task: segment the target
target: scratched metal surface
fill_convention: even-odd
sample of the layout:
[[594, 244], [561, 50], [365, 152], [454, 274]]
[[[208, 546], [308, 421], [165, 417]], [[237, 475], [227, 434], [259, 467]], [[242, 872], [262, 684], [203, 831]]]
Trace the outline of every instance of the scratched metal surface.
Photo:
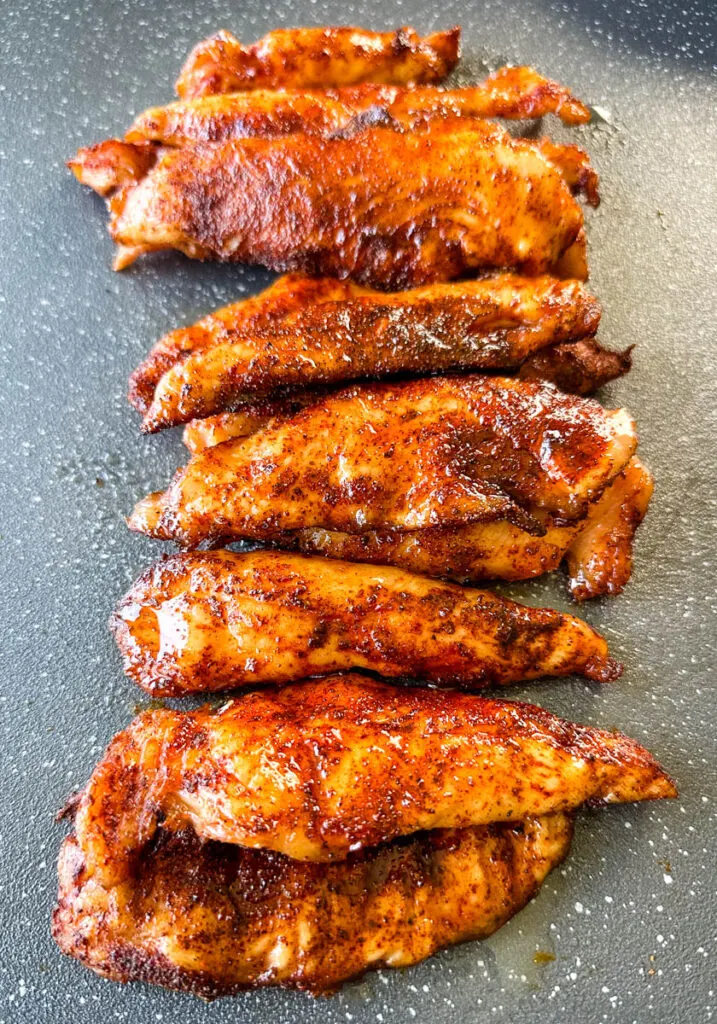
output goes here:
[[[0, 372], [3, 442], [0, 446], [2, 588], [2, 816], [0, 820], [3, 925], [0, 931], [0, 1022], [213, 1022], [441, 1022], [536, 1021], [702, 1022], [711, 1019], [715, 1003], [717, 796], [714, 777], [717, 704], [711, 670], [717, 654], [714, 536], [716, 282], [714, 274], [717, 141], [714, 6], [707, 0], [648, 3], [487, 3], [447, 0], [233, 4], [222, 0], [77, 3], [7, 0], [2, 6], [0, 85], [5, 127], [0, 137], [2, 242]], [[142, 261], [130, 272], [114, 275], [102, 203], [76, 184], [62, 164], [78, 145], [122, 131], [136, 111], [171, 97], [171, 83], [190, 45], [222, 26], [249, 40], [278, 25], [329, 22], [384, 27], [409, 22], [424, 30], [460, 22], [464, 27], [464, 80], [505, 60], [533, 64], [600, 108], [605, 120], [577, 132], [546, 126], [587, 146], [603, 178], [603, 206], [588, 216], [593, 286], [605, 305], [603, 339], [613, 345], [638, 342], [635, 370], [606, 393], [606, 402], [627, 404], [640, 422], [643, 456], [657, 474], [657, 496], [639, 540], [634, 580], [622, 598], [588, 607], [585, 615], [608, 635], [627, 669], [621, 682], [603, 690], [570, 681], [515, 690], [573, 719], [620, 727], [652, 748], [679, 780], [682, 798], [670, 805], [612, 809], [582, 814], [569, 862], [549, 879], [535, 903], [491, 940], [454, 949], [406, 972], [373, 974], [329, 1001], [269, 990], [211, 1004], [141, 986], [120, 987], [99, 979], [55, 951], [47, 928], [55, 890], [55, 856], [66, 828], [52, 819], [68, 793], [83, 783], [109, 738], [129, 720], [140, 698], [124, 677], [104, 624], [113, 603], [159, 549], [126, 531], [122, 518], [139, 495], [162, 484], [184, 457], [176, 433], [143, 440], [124, 397], [127, 374], [158, 335], [269, 281], [262, 272], [200, 265], [172, 256]], [[558, 577], [511, 589], [529, 601], [568, 604]], [[556, 958], [536, 966], [536, 949]]]

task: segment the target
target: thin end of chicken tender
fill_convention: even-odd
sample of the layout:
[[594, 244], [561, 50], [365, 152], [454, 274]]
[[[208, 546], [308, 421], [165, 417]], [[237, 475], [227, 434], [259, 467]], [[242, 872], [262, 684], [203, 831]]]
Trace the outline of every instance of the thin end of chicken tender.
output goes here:
[[595, 504], [588, 515], [587, 523], [569, 547], [566, 554], [572, 596], [579, 602], [597, 596], [620, 594], [631, 577], [634, 536], [647, 511], [654, 489], [654, 480], [651, 473], [637, 458], [633, 458], [611, 487]]
[[177, 94], [184, 99], [262, 88], [328, 88], [366, 82], [403, 84], [438, 83], [454, 68], [459, 58], [461, 29], [457, 27], [422, 37], [412, 28], [405, 26], [391, 32], [374, 32], [355, 27], [328, 27], [281, 29], [270, 32], [257, 42], [246, 46], [225, 29], [196, 45], [185, 62], [176, 85]]

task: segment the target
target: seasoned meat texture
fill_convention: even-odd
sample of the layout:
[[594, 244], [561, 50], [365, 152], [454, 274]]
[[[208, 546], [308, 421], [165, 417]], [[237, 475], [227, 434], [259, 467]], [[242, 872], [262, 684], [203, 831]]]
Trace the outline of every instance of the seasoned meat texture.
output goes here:
[[592, 166], [587, 152], [578, 146], [570, 144], [557, 144], [546, 138], [542, 138], [536, 143], [541, 152], [555, 167], [560, 170], [566, 183], [574, 193], [584, 193], [589, 204], [596, 207], [600, 203], [599, 190], [599, 176]]
[[113, 740], [80, 798], [74, 823], [87, 870], [103, 885], [115, 885], [131, 876], [142, 850], [160, 828], [175, 830], [190, 826], [202, 838], [280, 852], [299, 860], [319, 861], [344, 860], [351, 852], [423, 830], [486, 824], [575, 809], [584, 803], [644, 800], [676, 795], [673, 783], [645, 749], [620, 734], [567, 722], [533, 705], [486, 699], [456, 691], [398, 687], [351, 675], [254, 692], [224, 705], [217, 713], [205, 708], [190, 712], [147, 710]]
[[606, 350], [593, 337], [587, 337], [573, 344], [559, 343], [536, 352], [519, 367], [518, 376], [523, 379], [539, 379], [551, 381], [564, 391], [575, 394], [587, 395], [611, 381], [628, 373], [632, 366], [632, 346], [621, 352]]
[[[581, 341], [548, 346], [522, 364], [517, 373], [520, 378], [549, 381], [568, 393], [589, 395], [610, 381], [630, 371], [632, 361], [629, 349], [621, 353], [606, 350], [593, 337]], [[228, 412], [190, 420], [183, 431], [183, 441], [192, 454], [231, 439], [245, 437], [292, 416], [301, 409], [316, 402], [330, 389], [317, 388], [310, 391], [292, 389], [289, 393], [268, 399], [250, 401], [246, 404], [237, 401]]]
[[546, 80], [530, 67], [505, 67], [479, 85], [451, 90], [428, 87], [411, 89], [398, 86], [363, 85], [331, 90], [271, 91], [263, 90], [210, 96], [148, 109], [136, 118], [125, 137], [129, 142], [152, 141], [179, 147], [188, 142], [216, 142], [252, 136], [272, 137], [299, 132], [324, 135], [351, 130], [355, 124], [374, 123], [388, 119], [408, 127], [416, 126], [426, 117], [455, 115], [476, 118], [499, 116], [508, 119], [538, 118], [553, 112], [569, 123], [583, 123], [591, 119], [588, 108], [557, 83]]
[[180, 832], [160, 831], [144, 851], [135, 876], [124, 885], [105, 889], [87, 869], [76, 837], [66, 839], [59, 861], [60, 891], [53, 919], [53, 936], [62, 950], [103, 976], [122, 982], [145, 981], [211, 998], [253, 986], [284, 985], [323, 994], [369, 969], [413, 965], [445, 946], [490, 935], [535, 896], [544, 878], [568, 853], [573, 825], [570, 816], [558, 813], [515, 823], [433, 831], [352, 854], [344, 861], [326, 865], [297, 861], [276, 853], [199, 840], [190, 828]]
[[[632, 364], [631, 348], [620, 353], [604, 349], [595, 338], [587, 338], [580, 341], [548, 346], [525, 361], [518, 370], [519, 378], [549, 381], [568, 393], [589, 395], [610, 381], [629, 372]], [[244, 404], [237, 401], [230, 411], [188, 421], [183, 433], [183, 440], [190, 452], [195, 453], [234, 438], [246, 437], [292, 416], [301, 409], [316, 402], [326, 393], [322, 388], [310, 390], [293, 390], [289, 393], [268, 399], [254, 400]]]
[[68, 161], [68, 166], [80, 181], [102, 196], [107, 197], [127, 186], [137, 184], [156, 163], [158, 150], [155, 144], [140, 141], [131, 145], [120, 139], [110, 139], [79, 150], [75, 158]]
[[596, 401], [562, 394], [550, 384], [497, 377], [466, 376], [350, 388], [321, 400], [283, 421], [246, 438], [230, 441], [196, 454], [176, 476], [166, 494], [155, 494], [139, 503], [128, 524], [133, 529], [189, 547], [229, 537], [281, 542], [286, 532], [314, 528], [358, 534], [373, 530], [413, 531], [505, 520], [539, 536], [545, 529], [536, 514], [549, 514], [565, 522], [578, 521], [631, 458], [637, 443], [634, 425], [626, 410], [605, 411]]
[[196, 45], [184, 65], [175, 89], [180, 97], [189, 98], [248, 90], [285, 88], [300, 89], [351, 85], [364, 82], [391, 83], [402, 85], [439, 82], [453, 70], [459, 58], [460, 28], [456, 27], [421, 38], [410, 26], [391, 32], [373, 32], [354, 27], [322, 27], [274, 30], [252, 45], [243, 45], [229, 32], [221, 31]]
[[632, 569], [632, 543], [635, 532], [645, 516], [654, 488], [654, 481], [648, 470], [635, 458], [628, 465], [612, 487], [605, 492], [594, 512], [588, 516], [586, 527], [578, 533], [567, 551], [567, 562], [573, 598], [580, 601], [597, 596], [620, 594], [630, 577]]
[[586, 517], [573, 524], [557, 525], [551, 517], [542, 517], [545, 534], [535, 536], [507, 522], [477, 523], [465, 527], [404, 532], [385, 530], [351, 534], [319, 529], [305, 529], [283, 539], [283, 546], [332, 558], [386, 565], [395, 565], [418, 572], [471, 583], [491, 579], [518, 580], [530, 578], [555, 570], [566, 559], [572, 596], [577, 600], [620, 593], [630, 578], [634, 535], [644, 516], [653, 491], [653, 477], [637, 458], [633, 458], [600, 497], [589, 506]]
[[559, 281], [550, 277], [524, 278], [506, 274], [479, 281], [432, 285], [392, 295], [378, 292], [331, 300], [329, 287], [315, 300], [305, 303], [280, 320], [275, 318], [248, 330], [244, 301], [171, 335], [169, 344], [163, 339], [131, 378], [131, 395], [138, 405], [149, 389], [155, 369], [171, 346], [183, 354], [159, 379], [142, 425], [145, 433], [216, 413], [281, 390], [339, 383], [354, 379], [399, 374], [429, 374], [452, 369], [513, 369], [550, 344], [577, 340], [597, 331], [601, 306], [578, 281]]
[[197, 453], [228, 440], [246, 437], [289, 418], [306, 406], [314, 404], [322, 396], [315, 391], [298, 391], [285, 396], [253, 402], [242, 406], [237, 410], [204, 418], [191, 420], [186, 426], [183, 432], [183, 442], [192, 454]]
[[318, 278], [296, 273], [282, 276], [260, 293], [222, 308], [188, 327], [175, 330], [161, 338], [130, 377], [129, 399], [136, 409], [144, 413], [150, 406], [157, 386], [165, 373], [183, 360], [202, 351], [230, 341], [235, 337], [263, 336], [270, 333], [283, 320], [300, 309], [329, 301], [345, 300], [372, 292], [350, 281], [331, 278]]
[[[144, 252], [175, 248], [194, 258], [262, 264], [276, 270], [297, 270], [353, 279], [384, 289], [399, 289], [453, 278], [482, 268], [513, 268], [529, 274], [549, 273], [582, 279], [586, 276], [583, 213], [559, 164], [544, 153], [540, 143], [511, 137], [499, 125], [463, 118], [434, 119], [408, 134], [385, 126], [368, 127], [350, 137], [327, 138], [297, 134], [274, 139], [252, 138], [156, 149], [156, 163], [137, 184], [126, 184], [110, 198], [110, 232], [120, 247], [115, 266], [120, 270]], [[84, 162], [91, 158], [95, 179], [102, 145], [79, 153], [71, 165], [80, 181], [85, 181]], [[107, 159], [117, 160], [115, 140]]]
[[603, 682], [615, 679], [622, 668], [608, 656], [606, 641], [580, 619], [549, 609], [527, 608], [484, 591], [469, 590], [399, 570], [265, 551], [241, 554], [226, 551], [176, 555], [157, 563], [140, 577], [118, 606], [110, 622], [128, 675], [154, 696], [173, 696], [269, 682], [283, 683], [359, 667], [388, 676], [411, 676], [438, 684], [477, 687], [575, 673]]

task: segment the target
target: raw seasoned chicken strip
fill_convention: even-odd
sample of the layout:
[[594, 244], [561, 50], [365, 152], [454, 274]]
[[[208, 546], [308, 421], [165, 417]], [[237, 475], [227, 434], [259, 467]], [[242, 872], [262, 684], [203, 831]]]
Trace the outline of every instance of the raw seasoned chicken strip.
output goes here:
[[[357, 280], [380, 288], [395, 290], [448, 279], [483, 268], [513, 268], [529, 274], [551, 273], [584, 279], [586, 273], [583, 214], [561, 169], [534, 141], [513, 138], [497, 124], [449, 117], [431, 121], [408, 134], [391, 127], [369, 127], [350, 137], [327, 138], [298, 134], [272, 139], [252, 138], [157, 149], [156, 163], [136, 185], [126, 184], [110, 198], [110, 232], [120, 248], [115, 266], [120, 270], [144, 252], [174, 248], [194, 258], [261, 264], [276, 270], [297, 270]], [[71, 165], [80, 182], [85, 180], [84, 163], [91, 161], [95, 179], [103, 144], [79, 153]], [[110, 159], [117, 160], [116, 141], [111, 141]]]
[[626, 410], [605, 411], [596, 401], [565, 395], [549, 384], [500, 377], [466, 376], [349, 388], [249, 437], [228, 442], [195, 455], [164, 494], [155, 494], [139, 503], [129, 522], [130, 528], [189, 547], [224, 538], [250, 538], [281, 543], [287, 532], [314, 528], [358, 534], [381, 529], [408, 531], [505, 520], [539, 536], [545, 529], [535, 514], [549, 514], [567, 523], [584, 518], [590, 502], [598, 497], [629, 461], [637, 444], [634, 424]]
[[173, 696], [269, 682], [283, 683], [360, 667], [387, 676], [410, 676], [437, 684], [476, 687], [575, 673], [603, 682], [615, 679], [622, 668], [608, 656], [606, 641], [580, 619], [550, 609], [528, 608], [484, 591], [466, 589], [398, 570], [267, 551], [239, 554], [227, 550], [177, 555], [159, 562], [142, 575], [119, 604], [110, 622], [128, 675], [154, 696]]
[[177, 95], [188, 98], [246, 90], [288, 88], [298, 89], [343, 86], [365, 82], [407, 84], [439, 82], [453, 70], [459, 58], [460, 28], [456, 27], [421, 38], [411, 27], [403, 27], [391, 32], [373, 32], [354, 27], [321, 27], [274, 30], [252, 45], [243, 45], [229, 32], [221, 31], [196, 45], [184, 65], [176, 86]]
[[300, 132], [324, 135], [350, 130], [357, 123], [375, 123], [385, 118], [411, 128], [427, 117], [455, 115], [476, 118], [502, 117], [508, 119], [538, 118], [553, 112], [569, 123], [584, 123], [590, 119], [589, 109], [573, 97], [567, 89], [542, 77], [530, 67], [505, 67], [479, 85], [451, 90], [429, 87], [410, 89], [398, 86], [363, 85], [332, 90], [271, 91], [263, 90], [210, 96], [147, 109], [135, 119], [125, 137], [130, 143], [145, 140], [175, 146], [191, 142], [216, 142], [251, 136], [269, 137]]
[[156, 710], [144, 712], [113, 740], [79, 799], [74, 826], [87, 871], [106, 887], [130, 878], [141, 852], [160, 829], [176, 830], [191, 826], [199, 837], [283, 853], [301, 861], [344, 860], [351, 852], [423, 830], [488, 824], [575, 809], [587, 801], [603, 803], [654, 799], [676, 795], [675, 786], [647, 750], [620, 734], [567, 722], [533, 705], [491, 700], [455, 691], [396, 687], [351, 675], [254, 692], [230, 702], [217, 712], [205, 708], [190, 712]]
[[134, 877], [116, 888], [105, 889], [86, 867], [81, 846], [74, 836], [65, 841], [59, 861], [60, 892], [53, 918], [53, 936], [62, 950], [103, 976], [122, 982], [145, 981], [211, 998], [254, 986], [283, 985], [323, 994], [369, 969], [410, 966], [448, 945], [489, 936], [535, 896], [544, 878], [568, 853], [573, 825], [569, 815], [559, 813], [519, 822], [425, 833], [350, 855], [345, 861], [325, 865], [296, 861], [279, 854], [197, 839], [191, 828], [178, 833], [162, 830], [144, 852]]
[[634, 535], [646, 512], [653, 490], [653, 480], [649, 471], [634, 457], [597, 500], [590, 505], [585, 519], [569, 525], [555, 525], [549, 516], [543, 519], [545, 534], [535, 536], [507, 522], [479, 523], [459, 528], [427, 529], [404, 533], [387, 530], [351, 534], [319, 529], [298, 530], [292, 540], [284, 537], [283, 546], [331, 558], [386, 565], [395, 565], [418, 572], [471, 583], [491, 579], [516, 580], [531, 578], [554, 570], [566, 559], [572, 596], [577, 600], [620, 593], [630, 578]]
[[329, 285], [317, 299], [305, 303], [282, 319], [268, 318], [262, 329], [254, 316], [249, 330], [243, 301], [161, 340], [131, 378], [130, 395], [137, 406], [148, 393], [159, 365], [171, 347], [183, 353], [156, 383], [151, 404], [145, 411], [143, 430], [149, 432], [210, 415], [285, 389], [308, 388], [358, 379], [400, 374], [429, 374], [452, 369], [510, 369], [518, 367], [548, 345], [576, 340], [596, 333], [600, 317], [600, 305], [578, 281], [559, 281], [551, 277], [526, 278], [505, 274], [479, 281], [431, 285], [394, 295], [378, 292], [331, 300]]

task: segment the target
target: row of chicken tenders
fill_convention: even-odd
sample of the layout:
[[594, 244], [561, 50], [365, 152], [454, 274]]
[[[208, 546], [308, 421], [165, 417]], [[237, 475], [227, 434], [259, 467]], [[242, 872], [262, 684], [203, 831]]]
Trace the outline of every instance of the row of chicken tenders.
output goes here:
[[502, 67], [480, 84], [456, 89], [440, 85], [459, 60], [459, 29], [422, 37], [410, 27], [380, 34], [353, 27], [279, 30], [248, 46], [223, 31], [192, 50], [177, 83], [178, 100], [136, 116], [126, 135], [82, 149], [69, 164], [78, 179], [106, 198], [119, 270], [148, 253], [174, 248], [191, 258], [261, 264], [282, 274], [269, 288], [160, 339], [131, 376], [129, 398], [147, 434], [182, 425], [188, 458], [164, 491], [141, 498], [127, 521], [130, 529], [179, 546], [145, 571], [117, 606], [110, 623], [127, 675], [155, 699], [224, 692], [223, 701], [191, 710], [149, 709], [114, 738], [86, 786], [67, 803], [75, 827], [61, 850], [53, 934], [60, 948], [106, 978], [159, 984], [210, 998], [268, 984], [325, 993], [372, 968], [412, 965], [448, 945], [489, 935], [523, 907], [569, 850], [575, 814], [583, 806], [674, 797], [675, 784], [648, 751], [622, 734], [567, 722], [538, 707], [476, 694], [484, 688], [571, 674], [608, 684], [623, 671], [601, 636], [577, 615], [518, 604], [482, 587], [489, 580], [525, 580], [564, 568], [575, 601], [621, 593], [631, 576], [633, 539], [651, 498], [653, 479], [637, 455], [637, 427], [626, 409], [605, 409], [591, 394], [630, 369], [632, 352], [606, 350], [598, 340], [601, 306], [588, 289], [584, 207], [598, 202], [598, 178], [585, 151], [496, 123], [557, 116], [570, 126], [588, 123], [591, 111], [565, 88], [527, 67]]

